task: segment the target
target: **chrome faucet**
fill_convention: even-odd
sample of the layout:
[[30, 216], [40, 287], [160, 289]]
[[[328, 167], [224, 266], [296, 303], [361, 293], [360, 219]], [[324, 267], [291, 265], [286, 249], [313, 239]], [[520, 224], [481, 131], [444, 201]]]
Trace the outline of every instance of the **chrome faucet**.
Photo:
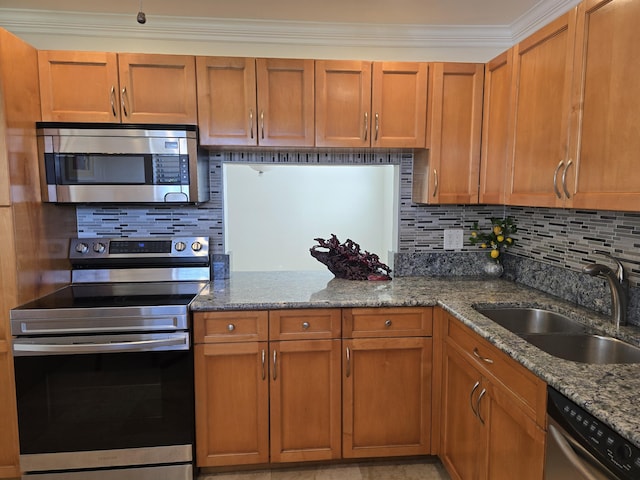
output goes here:
[[612, 269], [605, 265], [595, 263], [583, 267], [583, 272], [593, 276], [603, 276], [608, 282], [611, 293], [611, 319], [616, 328], [626, 325], [628, 298], [628, 283], [622, 263], [616, 258], [606, 252], [597, 250], [593, 252], [607, 257], [615, 262], [617, 267], [615, 273]]

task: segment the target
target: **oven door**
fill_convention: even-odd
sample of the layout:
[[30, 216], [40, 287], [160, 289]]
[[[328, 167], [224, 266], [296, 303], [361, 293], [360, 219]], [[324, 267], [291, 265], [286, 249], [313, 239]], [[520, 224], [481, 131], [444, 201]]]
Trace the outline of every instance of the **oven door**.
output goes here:
[[[194, 433], [193, 364], [192, 350], [188, 348], [188, 332], [182, 332], [187, 338], [187, 347], [169, 347], [170, 340], [135, 336], [135, 340], [110, 337], [76, 337], [75, 343], [60, 345], [62, 339], [14, 339], [14, 356], [22, 470], [27, 473], [68, 471], [62, 478], [76, 478], [71, 471], [85, 470], [77, 478], [187, 479], [192, 475], [192, 449]], [[159, 473], [152, 467], [169, 468], [173, 473]], [[58, 478], [59, 473], [50, 473], [38, 478]], [[124, 475], [127, 468], [135, 468], [131, 477]], [[151, 471], [150, 477], [145, 476], [144, 471]]]

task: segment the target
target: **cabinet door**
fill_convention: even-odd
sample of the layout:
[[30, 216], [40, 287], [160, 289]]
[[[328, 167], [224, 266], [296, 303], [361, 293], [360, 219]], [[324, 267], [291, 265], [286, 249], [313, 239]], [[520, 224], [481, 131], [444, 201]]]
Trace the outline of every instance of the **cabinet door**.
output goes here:
[[118, 55], [122, 117], [122, 121], [128, 123], [197, 124], [197, 115], [195, 60], [193, 56], [149, 54], [134, 54], [122, 53]]
[[255, 60], [251, 58], [217, 57], [196, 57], [197, 67], [198, 112], [200, 139], [201, 144], [208, 145], [257, 145], [257, 121]]
[[424, 63], [412, 62], [373, 62], [372, 94], [372, 131], [371, 146], [376, 147], [399, 148], [425, 148], [426, 128], [428, 65]]
[[546, 434], [529, 416], [525, 415], [509, 391], [491, 382], [487, 387], [487, 394], [479, 401], [478, 410], [480, 416], [484, 421], [485, 435], [488, 449], [487, 454], [488, 461], [485, 478], [489, 480], [542, 480], [543, 472]]
[[428, 173], [430, 178], [429, 187], [431, 194], [428, 198], [428, 203], [451, 204], [478, 204], [478, 185], [480, 162], [480, 151], [484, 70], [484, 64], [437, 63], [432, 65], [430, 94], [431, 106], [427, 143], [429, 148]]
[[0, 390], [0, 430], [2, 433], [0, 436], [0, 478], [16, 478], [20, 476], [19, 461], [18, 432], [16, 408], [14, 378], [12, 356], [9, 340], [0, 340], [0, 384], [2, 387]]
[[640, 2], [613, 0], [589, 0], [579, 4], [575, 59], [575, 72], [580, 72], [574, 77], [573, 96], [574, 114], [572, 120], [572, 140], [571, 157], [577, 166], [569, 170], [568, 182], [573, 207], [584, 208], [636, 211], [640, 210], [640, 177], [637, 173], [640, 138], [638, 127], [640, 123], [640, 96], [638, 92], [638, 79], [640, 75], [640, 30], [637, 23], [640, 18]]
[[265, 463], [269, 461], [269, 392], [266, 342], [252, 342], [250, 343], [216, 344], [199, 344], [195, 346], [196, 463], [198, 467], [211, 466]]
[[450, 475], [455, 479], [473, 480], [483, 478], [485, 458], [482, 453], [485, 448], [485, 440], [483, 434], [483, 426], [477, 415], [476, 405], [482, 388], [481, 374], [454, 348], [445, 343], [444, 348], [441, 403], [441, 422], [440, 457]]
[[513, 205], [542, 206], [550, 207], [563, 205], [565, 198], [560, 185], [562, 176], [568, 163], [568, 124], [575, 24], [575, 8], [514, 47], [514, 82], [512, 86], [513, 98], [511, 104], [514, 128], [509, 149], [510, 157], [510, 185], [507, 202]]
[[432, 339], [423, 337], [408, 338], [388, 338], [358, 339], [343, 341], [345, 359], [343, 363], [343, 458], [414, 455], [430, 454], [431, 393]]
[[341, 340], [301, 340], [291, 341], [271, 342], [271, 384], [270, 391], [271, 429], [271, 462], [282, 462], [315, 461], [341, 458]]
[[316, 72], [316, 146], [323, 147], [370, 147], [371, 130], [370, 126], [371, 104], [371, 63], [362, 61], [329, 61], [319, 60], [315, 62]]
[[115, 53], [97, 52], [53, 51], [40, 50], [38, 56], [42, 121], [95, 122], [120, 122], [120, 102], [117, 57]]
[[315, 117], [314, 108], [314, 60], [280, 59], [256, 59], [258, 117], [258, 144], [266, 146], [313, 146], [315, 140], [314, 135], [315, 131], [314, 126]]
[[512, 76], [513, 49], [510, 49], [487, 63], [485, 67], [485, 77], [481, 160], [480, 171], [480, 180], [479, 203], [486, 204], [504, 204], [507, 176], [508, 142], [510, 126], [509, 122]]

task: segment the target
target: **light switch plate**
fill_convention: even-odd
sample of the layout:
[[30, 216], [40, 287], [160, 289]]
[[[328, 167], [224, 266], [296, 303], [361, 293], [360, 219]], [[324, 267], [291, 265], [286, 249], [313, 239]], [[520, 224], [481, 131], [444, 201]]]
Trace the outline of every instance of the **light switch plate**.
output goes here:
[[444, 229], [444, 250], [461, 250], [463, 247], [463, 229]]

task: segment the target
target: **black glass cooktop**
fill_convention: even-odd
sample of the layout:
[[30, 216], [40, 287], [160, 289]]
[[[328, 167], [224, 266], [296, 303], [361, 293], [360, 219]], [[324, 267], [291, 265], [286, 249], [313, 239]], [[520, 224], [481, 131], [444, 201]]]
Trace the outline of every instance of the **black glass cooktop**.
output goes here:
[[16, 308], [22, 310], [45, 309], [90, 308], [113, 307], [130, 307], [188, 305], [204, 286], [203, 282], [188, 282], [168, 283], [131, 283], [70, 285], [48, 295], [42, 297]]

